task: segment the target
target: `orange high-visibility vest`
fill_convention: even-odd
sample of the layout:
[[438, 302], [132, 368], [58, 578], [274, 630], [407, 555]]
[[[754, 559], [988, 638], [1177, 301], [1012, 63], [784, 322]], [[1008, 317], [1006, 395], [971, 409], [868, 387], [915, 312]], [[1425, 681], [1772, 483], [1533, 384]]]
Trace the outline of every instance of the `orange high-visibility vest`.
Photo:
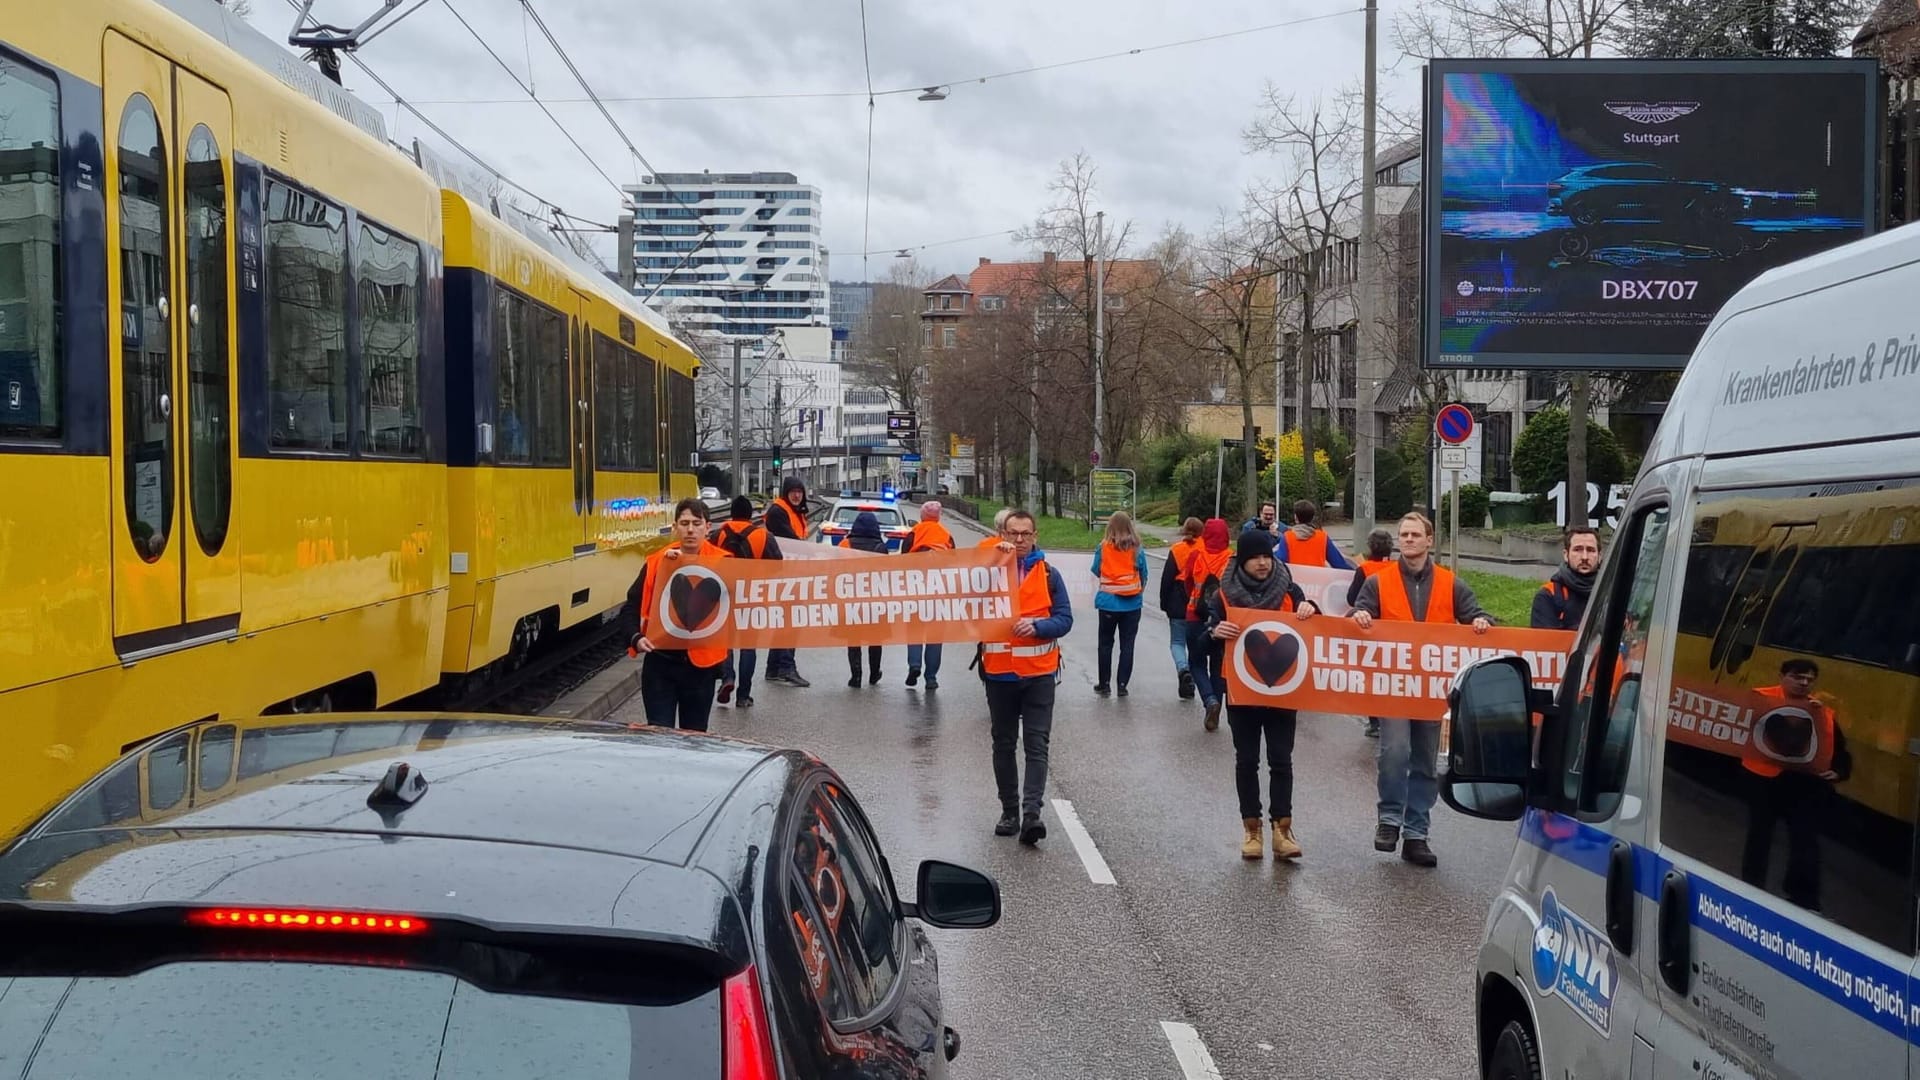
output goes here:
[[1199, 619], [1205, 614], [1198, 609], [1202, 588], [1209, 577], [1218, 577], [1223, 574], [1232, 557], [1232, 548], [1226, 548], [1217, 553], [1208, 552], [1203, 545], [1198, 545], [1188, 560], [1184, 577], [1188, 584], [1189, 596], [1188, 619]]
[[[1803, 708], [1814, 720], [1815, 758], [1823, 750], [1832, 746], [1834, 742], [1835, 721], [1832, 709], [1823, 703], [1812, 699], [1802, 702], [1787, 703], [1782, 686], [1755, 688], [1754, 693], [1778, 702]], [[1758, 733], [1756, 729], [1749, 738], [1742, 755], [1742, 764], [1747, 771], [1763, 777], [1777, 777], [1785, 771], [1783, 766], [1765, 757], [1758, 748]]]
[[979, 542], [976, 546], [983, 549], [995, 547], [1004, 541], [997, 535], [992, 535]]
[[1100, 573], [1100, 591], [1118, 596], [1131, 597], [1140, 595], [1143, 588], [1135, 556], [1137, 549], [1123, 550], [1103, 541], [1101, 548]]
[[1290, 533], [1286, 536], [1288, 547], [1288, 557], [1286, 561], [1296, 565], [1325, 567], [1329, 565], [1330, 538], [1324, 530], [1315, 528], [1312, 536], [1304, 540]]
[[1185, 572], [1188, 559], [1191, 552], [1194, 548], [1198, 547], [1200, 542], [1196, 539], [1184, 538], [1171, 545], [1169, 549], [1169, 559], [1175, 568], [1176, 579], [1185, 583]]
[[1430, 562], [1433, 577], [1428, 607], [1424, 620], [1415, 619], [1402, 572], [1378, 574], [1381, 618], [1400, 621], [1423, 621], [1430, 623], [1450, 623], [1455, 621], [1453, 604], [1454, 578], [1450, 570]]
[[[640, 628], [643, 635], [654, 614], [654, 599], [663, 572], [670, 573], [662, 570], [666, 549], [654, 553], [647, 559], [645, 575], [640, 600]], [[659, 651], [684, 651], [692, 665], [702, 668], [713, 667], [725, 661], [730, 651], [725, 645], [717, 646], [690, 646], [682, 650], [663, 649]], [[688, 556], [683, 552], [680, 559], [729, 557], [730, 552], [704, 540], [700, 550], [695, 556]]]
[[1390, 557], [1385, 559], [1377, 559], [1368, 558], [1360, 564], [1359, 569], [1367, 579], [1376, 576], [1388, 567], [1396, 564], [1396, 559]]
[[783, 497], [776, 500], [772, 507], [768, 510], [769, 517], [777, 510], [783, 512], [795, 538], [804, 539], [808, 536], [809, 528], [804, 513], [794, 509], [788, 500]]
[[921, 520], [914, 525], [905, 544], [905, 551], [909, 553], [920, 551], [953, 549], [955, 545], [953, 537], [939, 522]]
[[[982, 663], [984, 671], [990, 675], [1014, 674], [1022, 679], [1053, 674], [1059, 667], [1059, 648], [1056, 640], [1021, 637], [1017, 635], [1003, 642], [990, 642], [982, 644]], [[1044, 619], [1051, 613], [1051, 589], [1045, 560], [1038, 560], [1025, 577], [1016, 595], [1016, 618]]]

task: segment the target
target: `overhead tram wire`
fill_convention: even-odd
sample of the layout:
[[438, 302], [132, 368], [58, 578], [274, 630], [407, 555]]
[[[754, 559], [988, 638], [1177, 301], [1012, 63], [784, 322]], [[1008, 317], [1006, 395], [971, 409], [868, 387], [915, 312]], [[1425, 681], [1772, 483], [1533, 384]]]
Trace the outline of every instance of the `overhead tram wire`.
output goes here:
[[[557, 204], [539, 195], [496, 168], [425, 115], [416, 105], [401, 97], [395, 89], [354, 52], [348, 52], [344, 55], [370, 79], [388, 94], [393, 102], [405, 110], [426, 127], [488, 174], [530, 198], [540, 205], [574, 220], [594, 222], [569, 213]], [[298, 0], [287, 0], [288, 6], [297, 12], [301, 9]]]
[[[867, 103], [868, 107], [866, 141], [865, 183], [863, 198], [863, 249], [870, 246], [871, 195], [871, 179], [873, 156], [873, 140], [876, 102], [873, 91], [868, 30], [865, 0], [860, 0], [859, 6], [861, 22], [863, 61], [867, 86]], [[869, 252], [863, 250], [863, 279], [870, 281], [871, 277], [868, 261]]]
[[[559, 104], [595, 103], [608, 104], [738, 101], [880, 97], [922, 93], [928, 86], [951, 86], [971, 83], [978, 84], [1047, 71], [1124, 58], [1319, 22], [1344, 16], [1364, 13], [1365, 7], [1352, 7], [1268, 24], [988, 74], [874, 91], [853, 90], [837, 91], [790, 91], [736, 94], [692, 95], [595, 96], [585, 98], [550, 97], [549, 102]], [[422, 103], [437, 105], [489, 105], [518, 104], [520, 99], [475, 98], [471, 99], [431, 99]]]
[[[529, 0], [520, 0], [521, 6], [579, 84], [633, 156], [657, 179], [660, 173], [646, 158], [620, 126], [599, 96], [593, 89]], [[670, 186], [667, 191], [672, 194]]]
[[[522, 81], [518, 75], [453, 5], [451, 0], [445, 0], [444, 6], [490, 56], [528, 96], [533, 101], [574, 148], [615, 192], [617, 196], [624, 197], [626, 192], [595, 160], [543, 101], [538, 98], [529, 82]], [[529, 66], [529, 80], [531, 77], [531, 66]]]

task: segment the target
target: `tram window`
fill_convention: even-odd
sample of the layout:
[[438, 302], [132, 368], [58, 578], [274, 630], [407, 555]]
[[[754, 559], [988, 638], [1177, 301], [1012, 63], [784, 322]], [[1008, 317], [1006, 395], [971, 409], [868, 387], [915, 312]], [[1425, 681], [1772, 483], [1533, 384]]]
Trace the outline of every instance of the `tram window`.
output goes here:
[[275, 449], [347, 451], [350, 423], [346, 303], [347, 236], [344, 210], [310, 193], [277, 180], [268, 181], [265, 223], [268, 283], [270, 442]]
[[496, 464], [528, 464], [531, 460], [532, 421], [531, 364], [526, 302], [520, 296], [497, 290], [495, 302], [494, 346], [494, 373], [499, 434], [495, 454]]
[[597, 456], [598, 468], [610, 470], [632, 469], [631, 435], [621, 416], [622, 382], [630, 378], [630, 373], [622, 355], [623, 350], [606, 337], [596, 334], [593, 338]]
[[61, 292], [60, 231], [61, 209], [59, 107], [55, 82], [0, 55], [0, 161], [0, 439], [56, 440], [62, 436], [60, 341]]
[[568, 405], [570, 399], [566, 323], [562, 316], [543, 307], [529, 305], [532, 356], [537, 416], [535, 427], [535, 463], [544, 466], [566, 466], [570, 464], [569, 442], [571, 427]]
[[635, 409], [631, 415], [632, 435], [635, 451], [634, 466], [645, 471], [657, 468], [659, 449], [657, 395], [657, 370], [654, 360], [625, 349], [628, 355], [633, 381], [633, 402]]
[[692, 378], [674, 371], [668, 372], [669, 469], [676, 471], [689, 471], [693, 469], [692, 461], [697, 449], [695, 410], [695, 384]]
[[166, 262], [169, 246], [168, 152], [161, 124], [150, 100], [136, 93], [124, 106], [118, 139], [117, 174], [122, 362], [122, 422], [125, 514], [132, 542], [143, 560], [158, 560], [171, 540], [175, 486], [172, 402], [174, 396], [172, 340]]
[[421, 253], [418, 245], [363, 221], [359, 229], [355, 267], [359, 304], [358, 338], [362, 356], [364, 425], [369, 453], [414, 456], [424, 451], [424, 434], [419, 386]]
[[1920, 513], [1920, 488], [1808, 497], [1803, 489], [1704, 495], [1687, 565], [1691, 580], [1684, 585], [1671, 665], [1673, 694], [1663, 758], [1661, 837], [1666, 844], [1720, 872], [1904, 953], [1915, 941], [1910, 890], [1915, 821], [1910, 741], [1920, 736], [1920, 686], [1912, 656], [1920, 646], [1920, 620], [1906, 609], [1920, 574], [1920, 536], [1903, 536]]
[[206, 125], [196, 125], [188, 141], [185, 171], [185, 247], [189, 312], [187, 339], [189, 410], [191, 515], [198, 542], [207, 555], [220, 552], [228, 532], [231, 503], [231, 440], [228, 281], [230, 243], [227, 219], [227, 182], [220, 148]]

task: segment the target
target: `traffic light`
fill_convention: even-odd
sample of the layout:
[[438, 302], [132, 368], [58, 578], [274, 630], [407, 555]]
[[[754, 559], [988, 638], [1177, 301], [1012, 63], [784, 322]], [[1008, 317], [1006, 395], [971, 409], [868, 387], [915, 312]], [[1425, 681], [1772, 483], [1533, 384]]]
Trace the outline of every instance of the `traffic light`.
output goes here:
[[783, 464], [783, 459], [777, 455], [773, 457], [772, 462], [773, 467], [777, 470], [781, 468]]

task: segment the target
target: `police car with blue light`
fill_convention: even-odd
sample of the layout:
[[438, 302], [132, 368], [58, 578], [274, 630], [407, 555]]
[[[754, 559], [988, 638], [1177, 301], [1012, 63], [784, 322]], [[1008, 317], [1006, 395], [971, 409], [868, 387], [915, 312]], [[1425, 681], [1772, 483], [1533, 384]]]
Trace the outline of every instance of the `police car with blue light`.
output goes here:
[[898, 552], [910, 534], [912, 527], [899, 508], [897, 491], [889, 484], [878, 491], [860, 492], [845, 490], [833, 503], [827, 519], [819, 526], [817, 541], [836, 545], [850, 533], [853, 523], [861, 512], [873, 513], [887, 542], [889, 552]]
[[1520, 822], [1517, 848], [1487, 919], [1476, 975], [1477, 1032], [1483, 1076], [1496, 1079], [1782, 1077], [1912, 1077], [1920, 1023], [1916, 986], [1915, 824], [1920, 792], [1920, 486], [1920, 227], [1906, 227], [1762, 274], [1725, 305], [1704, 333], [1646, 455], [1558, 691], [1536, 689], [1524, 660], [1503, 656], [1464, 669], [1453, 686], [1443, 797], [1463, 814]]

